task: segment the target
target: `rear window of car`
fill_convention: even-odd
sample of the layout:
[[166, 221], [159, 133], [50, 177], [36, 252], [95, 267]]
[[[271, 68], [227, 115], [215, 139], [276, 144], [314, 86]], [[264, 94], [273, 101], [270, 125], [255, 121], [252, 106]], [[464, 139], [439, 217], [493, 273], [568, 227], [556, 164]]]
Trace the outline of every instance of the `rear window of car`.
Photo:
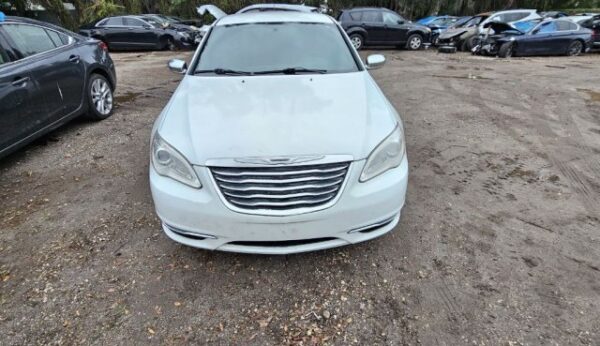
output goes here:
[[383, 20], [382, 13], [379, 11], [365, 11], [362, 13], [362, 17], [361, 21], [364, 22], [382, 22]]
[[569, 21], [555, 21], [556, 25], [557, 31], [565, 31], [576, 30], [577, 28], [576, 24]]
[[6, 34], [12, 42], [13, 49], [17, 51], [22, 57], [26, 57], [44, 52], [61, 46], [65, 44], [58, 33], [38, 26], [26, 24], [11, 24], [9, 25], [4, 25], [3, 28]]

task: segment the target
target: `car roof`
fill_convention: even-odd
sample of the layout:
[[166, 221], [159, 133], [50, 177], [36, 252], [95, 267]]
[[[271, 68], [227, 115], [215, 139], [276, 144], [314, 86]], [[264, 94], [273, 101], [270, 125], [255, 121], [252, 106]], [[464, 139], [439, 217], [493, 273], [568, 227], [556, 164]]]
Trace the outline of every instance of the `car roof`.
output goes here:
[[334, 22], [332, 18], [324, 14], [303, 12], [281, 11], [269, 11], [265, 12], [253, 12], [228, 15], [219, 19], [214, 26], [236, 25], [240, 24], [261, 23], [286, 22], [295, 22], [318, 23], [330, 24]]

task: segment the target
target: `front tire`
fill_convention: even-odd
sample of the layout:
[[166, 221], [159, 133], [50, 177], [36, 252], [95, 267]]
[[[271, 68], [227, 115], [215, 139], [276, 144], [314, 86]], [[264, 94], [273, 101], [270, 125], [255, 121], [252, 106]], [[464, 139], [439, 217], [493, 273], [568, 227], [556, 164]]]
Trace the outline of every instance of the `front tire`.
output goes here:
[[498, 52], [498, 56], [502, 58], [510, 58], [514, 56], [514, 43], [512, 42], [504, 42], [500, 47]]
[[418, 50], [422, 47], [423, 43], [423, 39], [421, 35], [417, 34], [413, 34], [408, 38], [406, 46], [409, 50]]
[[577, 56], [581, 54], [583, 50], [583, 43], [577, 39], [569, 44], [569, 46], [567, 50], [567, 55], [570, 56]]
[[165, 44], [164, 49], [171, 51], [175, 51], [178, 50], [178, 47], [172, 37], [167, 37], [166, 40]]
[[86, 118], [97, 121], [106, 119], [111, 116], [114, 110], [114, 104], [113, 89], [111, 85], [105, 77], [99, 74], [92, 74], [89, 79], [86, 91], [87, 91], [88, 112], [86, 114]]
[[362, 35], [358, 34], [351, 34], [350, 37], [349, 37], [352, 44], [355, 49], [358, 50], [362, 48], [364, 44], [364, 39]]

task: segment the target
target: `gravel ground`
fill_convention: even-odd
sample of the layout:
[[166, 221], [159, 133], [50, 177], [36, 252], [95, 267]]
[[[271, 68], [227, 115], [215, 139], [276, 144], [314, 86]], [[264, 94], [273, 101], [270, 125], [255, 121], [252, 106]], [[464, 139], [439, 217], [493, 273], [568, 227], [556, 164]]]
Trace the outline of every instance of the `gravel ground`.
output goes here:
[[173, 243], [162, 232], [153, 210], [147, 178], [150, 127], [177, 85], [180, 77], [167, 71], [164, 63], [175, 54], [189, 59], [191, 53], [113, 53], [119, 76], [118, 107], [113, 117], [99, 124], [77, 120], [0, 162], [0, 328], [3, 344], [256, 344], [348, 344], [499, 345], [600, 344], [600, 55], [500, 60], [460, 54], [442, 55], [429, 51], [416, 52], [384, 50], [388, 63], [372, 74], [404, 118], [411, 172], [407, 204], [398, 228], [382, 238], [355, 246], [294, 256], [250, 256], [197, 250]]

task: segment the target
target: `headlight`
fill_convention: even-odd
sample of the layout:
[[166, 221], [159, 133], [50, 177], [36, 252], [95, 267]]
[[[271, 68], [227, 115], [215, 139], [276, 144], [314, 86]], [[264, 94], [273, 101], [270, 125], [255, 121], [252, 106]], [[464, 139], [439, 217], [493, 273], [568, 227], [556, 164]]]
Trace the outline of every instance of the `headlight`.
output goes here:
[[359, 180], [361, 182], [365, 182], [387, 171], [400, 165], [405, 155], [405, 145], [404, 136], [400, 125], [397, 125], [390, 135], [387, 137], [372, 151], [367, 159], [365, 166]]
[[199, 188], [202, 186], [190, 163], [186, 159], [183, 155], [165, 141], [156, 133], [155, 133], [152, 140], [151, 149], [151, 158], [152, 164], [157, 173], [160, 175], [168, 177], [195, 188]]

